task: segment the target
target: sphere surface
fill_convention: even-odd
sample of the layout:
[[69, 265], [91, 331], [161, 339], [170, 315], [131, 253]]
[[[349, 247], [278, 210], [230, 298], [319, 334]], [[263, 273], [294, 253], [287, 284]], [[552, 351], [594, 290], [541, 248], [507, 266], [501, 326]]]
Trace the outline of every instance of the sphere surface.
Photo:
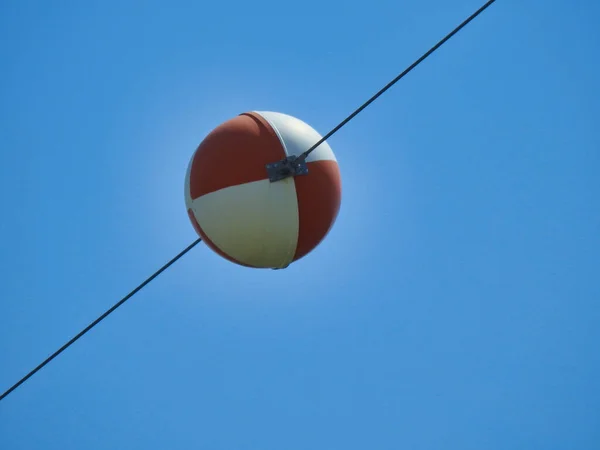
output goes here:
[[230, 261], [245, 266], [259, 268], [283, 268], [306, 255], [320, 243], [332, 227], [338, 214], [341, 201], [341, 178], [336, 158], [326, 142], [318, 146], [307, 158], [308, 174], [291, 177], [270, 183], [265, 165], [279, 161], [290, 155], [299, 155], [317, 143], [322, 137], [311, 127], [297, 118], [276, 112], [247, 112], [225, 122], [208, 134], [195, 151], [188, 166], [185, 182], [185, 200], [189, 217], [197, 233], [212, 250]]

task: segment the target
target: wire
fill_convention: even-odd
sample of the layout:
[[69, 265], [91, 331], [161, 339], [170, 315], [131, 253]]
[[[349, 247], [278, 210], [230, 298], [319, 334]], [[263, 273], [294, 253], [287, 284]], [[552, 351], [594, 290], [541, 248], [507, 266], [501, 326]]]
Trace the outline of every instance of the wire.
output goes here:
[[[417, 60], [363, 104], [310, 148], [300, 155], [299, 159], [305, 160], [308, 155], [350, 121], [363, 110], [389, 89], [458, 32], [497, 0], [490, 0], [482, 6]], [[199, 243], [202, 239], [200, 237], [123, 298], [79, 333], [22, 378], [0, 396], [0, 401], [2, 400], [75, 342], [120, 306], [128, 300]]]
[[310, 148], [300, 155], [299, 160], [305, 161], [309, 154], [328, 139], [356, 116], [373, 102], [394, 85], [423, 61], [457, 33], [496, 1], [497, 0], [490, 0], [481, 7], [441, 40], [406, 69], [363, 104]]
[[132, 297], [188, 252], [198, 244], [202, 239], [198, 238], [191, 244], [153, 274], [99, 317], [61, 347], [6, 391], [0, 397], [0, 401], [7, 396], [26, 381], [37, 372], [70, 346], [124, 303]]

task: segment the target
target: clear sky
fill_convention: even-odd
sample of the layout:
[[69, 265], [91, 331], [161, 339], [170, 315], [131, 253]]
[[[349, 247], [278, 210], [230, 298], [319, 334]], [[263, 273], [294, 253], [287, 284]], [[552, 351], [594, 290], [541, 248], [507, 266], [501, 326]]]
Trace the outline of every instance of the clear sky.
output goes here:
[[[600, 2], [589, 0], [500, 0], [329, 141], [339, 160], [344, 186], [341, 213], [327, 240], [306, 258], [280, 272], [239, 268], [199, 246], [81, 340], [0, 403], [0, 446], [2, 450], [188, 449], [325, 450], [472, 449], [600, 449], [600, 207], [600, 66]], [[184, 171], [195, 147], [214, 126], [246, 110], [272, 110], [294, 115], [325, 133], [482, 4], [481, 0], [248, 2], [138, 1], [5, 1], [0, 2], [0, 282], [0, 391], [4, 390], [196, 238], [184, 208]]]

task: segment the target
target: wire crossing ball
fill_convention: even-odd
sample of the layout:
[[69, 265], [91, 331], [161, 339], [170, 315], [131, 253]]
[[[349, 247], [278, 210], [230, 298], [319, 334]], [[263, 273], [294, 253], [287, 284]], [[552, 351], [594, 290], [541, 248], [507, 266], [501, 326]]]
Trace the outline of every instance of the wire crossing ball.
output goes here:
[[269, 181], [266, 165], [280, 161], [290, 155], [299, 155], [310, 148], [322, 138], [313, 128], [297, 118], [276, 112], [247, 112], [223, 123], [206, 136], [194, 153], [188, 167], [185, 182], [185, 200], [189, 217], [197, 233], [214, 252], [234, 263], [253, 268], [284, 268], [308, 254], [325, 238], [337, 218], [341, 201], [341, 178], [337, 161], [329, 145], [325, 141], [306, 158], [308, 173], [273, 182]]

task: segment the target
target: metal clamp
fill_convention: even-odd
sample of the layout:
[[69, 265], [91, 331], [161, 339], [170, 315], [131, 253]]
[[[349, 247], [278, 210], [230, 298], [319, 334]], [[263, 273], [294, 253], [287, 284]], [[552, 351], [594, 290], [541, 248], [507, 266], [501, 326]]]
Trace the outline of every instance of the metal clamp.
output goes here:
[[271, 182], [275, 182], [290, 177], [308, 174], [308, 169], [304, 155], [299, 156], [291, 155], [280, 161], [266, 165], [268, 175]]

